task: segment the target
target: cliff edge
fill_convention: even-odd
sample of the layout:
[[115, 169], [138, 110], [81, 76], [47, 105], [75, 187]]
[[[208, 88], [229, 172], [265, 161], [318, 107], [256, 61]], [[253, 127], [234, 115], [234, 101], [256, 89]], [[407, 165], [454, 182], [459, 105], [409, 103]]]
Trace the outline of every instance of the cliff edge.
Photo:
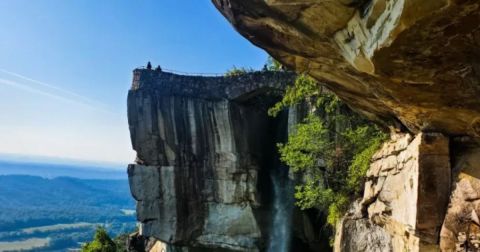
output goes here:
[[229, 76], [208, 77], [198, 76], [184, 76], [166, 72], [136, 68], [131, 89], [128, 95], [128, 118], [133, 148], [137, 153], [136, 163], [127, 167], [132, 195], [137, 200], [137, 217], [141, 225], [140, 235], [152, 240], [145, 250], [158, 251], [232, 251], [264, 251], [275, 229], [284, 228], [283, 232], [291, 233], [296, 246], [304, 251], [311, 251], [318, 246], [314, 233], [316, 229], [307, 215], [299, 211], [292, 213], [294, 225], [272, 227], [274, 215], [274, 193], [271, 185], [275, 179], [288, 179], [288, 169], [282, 178], [276, 173], [281, 169], [276, 151], [276, 143], [284, 141], [287, 134], [289, 112], [275, 118], [267, 116], [267, 109], [278, 100], [286, 86], [296, 79], [295, 73], [262, 71]]

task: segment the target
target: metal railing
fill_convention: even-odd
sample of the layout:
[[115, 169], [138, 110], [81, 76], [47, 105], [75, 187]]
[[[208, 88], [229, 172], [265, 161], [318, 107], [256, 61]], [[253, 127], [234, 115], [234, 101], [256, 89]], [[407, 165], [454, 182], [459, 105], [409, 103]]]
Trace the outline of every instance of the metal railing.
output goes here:
[[[180, 71], [171, 69], [161, 68], [162, 73], [163, 72], [181, 75], [186, 76], [190, 76], [209, 77], [227, 77], [228, 75], [228, 71], [227, 71], [223, 73], [197, 73]], [[265, 71], [269, 72], [272, 70], [252, 70], [252, 72], [245, 72], [248, 73], [253, 73]], [[139, 67], [135, 68], [137, 69], [145, 70], [148, 68], [145, 66], [141, 66]], [[151, 71], [155, 71], [155, 68], [152, 67]]]
[[[161, 71], [164, 72], [182, 75], [189, 76], [194, 76], [211, 77], [220, 77], [225, 76], [225, 73], [198, 73], [186, 72], [175, 70], [162, 68]], [[148, 68], [145, 66], [141, 66], [136, 68], [136, 69], [140, 69], [145, 70]], [[155, 71], [155, 68], [152, 68], [152, 71]]]
[[225, 76], [225, 73], [192, 73], [180, 71], [169, 69], [162, 69], [162, 71], [170, 72], [171, 73], [183, 75], [190, 76], [194, 76], [211, 77], [218, 77]]

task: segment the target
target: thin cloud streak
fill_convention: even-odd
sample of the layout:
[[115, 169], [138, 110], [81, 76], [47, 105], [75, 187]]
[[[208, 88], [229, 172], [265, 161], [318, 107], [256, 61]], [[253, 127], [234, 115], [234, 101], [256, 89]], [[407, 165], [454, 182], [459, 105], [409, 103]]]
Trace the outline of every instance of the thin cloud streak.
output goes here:
[[87, 108], [107, 113], [117, 115], [114, 112], [100, 108], [84, 102], [72, 99], [49, 92], [34, 88], [28, 85], [14, 81], [6, 79], [0, 78], [0, 84], [2, 84], [16, 88], [33, 93], [42, 95], [65, 102], [80, 105]]
[[20, 74], [3, 69], [0, 68], [0, 72], [1, 72], [17, 77], [30, 82], [35, 83], [42, 86], [56, 90], [76, 97], [92, 103], [95, 103], [102, 104], [89, 98], [76, 93], [59, 87], [54, 85], [50, 84], [37, 80], [28, 77]]

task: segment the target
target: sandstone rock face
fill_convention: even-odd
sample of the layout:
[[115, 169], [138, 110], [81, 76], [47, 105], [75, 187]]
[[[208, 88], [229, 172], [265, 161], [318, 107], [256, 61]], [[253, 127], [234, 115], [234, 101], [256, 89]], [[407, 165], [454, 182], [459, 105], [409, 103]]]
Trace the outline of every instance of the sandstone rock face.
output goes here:
[[392, 235], [380, 226], [375, 224], [371, 219], [361, 216], [361, 211], [359, 208], [359, 202], [355, 202], [351, 209], [350, 208], [349, 216], [343, 219], [338, 225], [336, 229], [335, 246], [335, 251], [361, 251], [365, 252], [370, 251], [393, 251]]
[[[212, 77], [182, 76], [158, 71], [138, 69], [134, 71], [134, 80], [128, 98], [128, 116], [133, 147], [137, 152], [137, 164], [129, 165], [128, 172], [132, 196], [137, 200], [137, 217], [141, 224], [141, 235], [159, 240], [153, 247], [170, 251], [258, 251], [265, 248], [270, 231], [271, 208], [270, 170], [279, 167], [272, 167], [275, 144], [281, 140], [277, 137], [286, 131], [288, 118], [286, 114], [277, 118], [267, 116], [267, 108], [278, 99], [278, 93], [295, 80], [294, 74], [286, 72], [260, 72], [231, 77]], [[308, 242], [305, 234], [297, 234], [296, 238]]]
[[[348, 214], [339, 227], [336, 244], [336, 251], [474, 251], [480, 246], [479, 211], [476, 193], [480, 190], [478, 148], [480, 133], [480, 35], [480, 2], [476, 0], [340, 0], [336, 1], [284, 0], [211, 0], [215, 5], [242, 35], [256, 45], [264, 49], [286, 66], [299, 72], [309, 74], [325, 85], [355, 110], [397, 132], [410, 132], [402, 137], [396, 135], [374, 158], [365, 187], [365, 194], [359, 205]], [[465, 141], [457, 141], [462, 136], [468, 136]]]
[[396, 128], [405, 128], [414, 133], [422, 131], [441, 132], [451, 135], [480, 135], [480, 49], [480, 3], [476, 0], [340, 0], [336, 1], [288, 0], [211, 0], [215, 5], [243, 36], [269, 53], [291, 69], [307, 73], [326, 85], [354, 109], [375, 120]]
[[337, 235], [336, 251], [438, 251], [439, 236], [450, 194], [450, 170], [449, 139], [441, 134], [433, 133], [421, 133], [414, 138], [409, 134], [395, 135], [391, 141], [384, 144], [381, 150], [374, 155], [374, 160], [367, 174], [364, 195], [358, 207], [349, 213], [342, 222]]
[[[450, 202], [441, 233], [441, 240], [440, 244], [442, 251], [478, 251], [480, 248], [480, 222], [478, 217], [480, 214], [480, 146], [475, 143], [468, 143], [462, 142], [458, 148], [459, 153], [453, 163], [455, 175], [453, 187], [453, 191]], [[459, 145], [459, 143], [454, 144]]]

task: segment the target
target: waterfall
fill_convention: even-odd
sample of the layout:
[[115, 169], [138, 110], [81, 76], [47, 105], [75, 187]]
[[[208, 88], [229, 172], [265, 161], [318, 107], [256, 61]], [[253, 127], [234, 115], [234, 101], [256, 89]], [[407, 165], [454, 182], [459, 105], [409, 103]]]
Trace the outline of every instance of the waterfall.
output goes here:
[[273, 203], [273, 218], [271, 226], [271, 230], [269, 240], [268, 252], [288, 252], [290, 248], [291, 236], [291, 227], [293, 207], [293, 183], [288, 177], [288, 167], [280, 166], [278, 170], [271, 172], [271, 175], [273, 187], [273, 194], [274, 198]]
[[281, 142], [285, 143], [287, 141], [288, 135], [295, 123], [299, 121], [297, 117], [298, 112], [296, 108], [292, 108], [287, 111], [283, 111], [277, 118], [276, 125], [283, 125], [275, 131], [275, 142], [272, 150], [273, 162], [271, 163], [270, 174], [273, 189], [272, 218], [270, 229], [270, 234], [267, 252], [289, 252], [291, 243], [292, 233], [292, 219], [294, 207], [294, 182], [289, 176], [289, 167], [281, 162], [276, 143]]

